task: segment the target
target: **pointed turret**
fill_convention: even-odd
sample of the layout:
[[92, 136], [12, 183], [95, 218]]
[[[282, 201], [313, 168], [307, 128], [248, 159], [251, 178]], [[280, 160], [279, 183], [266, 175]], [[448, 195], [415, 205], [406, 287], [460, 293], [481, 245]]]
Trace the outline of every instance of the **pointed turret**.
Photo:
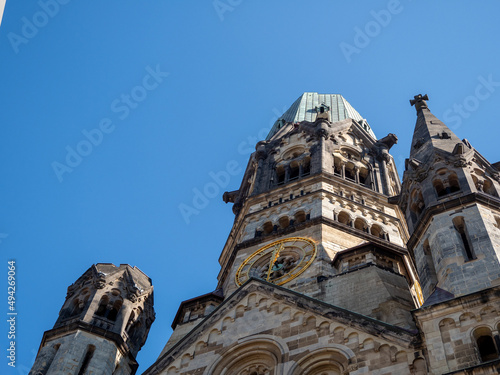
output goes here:
[[427, 105], [428, 96], [417, 95], [409, 102], [416, 107], [417, 117], [409, 158], [406, 162], [401, 195], [397, 198], [406, 217], [410, 234], [408, 248], [413, 251], [425, 298], [429, 297], [437, 287], [455, 295], [470, 293], [485, 287], [500, 284], [500, 266], [497, 255], [499, 246], [491, 232], [500, 206], [498, 174], [494, 167], [472, 147], [467, 140], [461, 140], [441, 121], [432, 114]]
[[452, 154], [457, 143], [461, 143], [461, 141], [445, 124], [432, 114], [427, 105], [426, 99], [428, 100], [427, 95], [417, 95], [414, 100], [409, 101], [415, 106], [417, 113], [417, 120], [413, 136], [412, 145], [409, 159], [417, 161], [424, 164], [429, 162], [435, 152], [442, 152]]

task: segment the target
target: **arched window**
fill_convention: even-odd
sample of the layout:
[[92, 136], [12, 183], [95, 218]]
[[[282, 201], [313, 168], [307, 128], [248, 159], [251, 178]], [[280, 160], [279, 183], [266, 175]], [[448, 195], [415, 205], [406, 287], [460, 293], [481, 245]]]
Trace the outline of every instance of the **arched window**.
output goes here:
[[496, 197], [498, 196], [496, 191], [491, 180], [490, 180], [486, 178], [484, 182], [483, 187], [485, 193]]
[[263, 224], [263, 228], [264, 234], [269, 234], [273, 232], [274, 227], [272, 222], [270, 221], [267, 222]]
[[311, 165], [310, 159], [311, 158], [307, 157], [303, 160], [302, 165], [302, 176], [308, 176], [310, 173], [310, 163]]
[[290, 163], [290, 175], [289, 180], [291, 181], [299, 178], [299, 171], [300, 173], [299, 165], [297, 161], [294, 161]]
[[298, 211], [294, 216], [296, 224], [297, 223], [301, 223], [306, 221], [307, 219], [306, 213], [303, 211]]
[[364, 220], [360, 218], [356, 218], [354, 222], [354, 227], [359, 230], [366, 231], [367, 226], [365, 221]]
[[437, 283], [437, 276], [435, 268], [434, 261], [432, 255], [431, 250], [428, 239], [426, 239], [423, 244], [423, 250], [425, 257], [427, 267], [424, 268], [424, 272], [427, 270], [431, 284], [429, 289], [432, 291]]
[[433, 185], [435, 190], [438, 197], [442, 197], [442, 196], [446, 195], [446, 190], [443, 183], [440, 179], [438, 179], [433, 181]]
[[338, 157], [334, 157], [334, 166], [333, 164], [334, 171], [334, 175], [341, 177], [342, 175], [342, 170], [341, 159]]
[[468, 261], [476, 259], [470, 240], [469, 236], [467, 232], [466, 225], [463, 217], [459, 216], [452, 219], [456, 231], [457, 231], [459, 237], [464, 249], [465, 256], [465, 260]]
[[116, 300], [114, 303], [107, 316], [107, 320], [108, 319], [112, 321], [116, 321], [116, 320], [118, 313], [122, 306], [122, 301], [120, 300]]
[[248, 375], [252, 374], [259, 375], [276, 374], [276, 368], [283, 354], [280, 348], [273, 342], [267, 339], [263, 340], [256, 339], [239, 345], [225, 355], [209, 366], [207, 373], [215, 375], [227, 374], [236, 375]]
[[416, 188], [412, 191], [411, 195], [410, 206], [410, 210], [415, 213], [417, 217], [420, 216], [420, 215], [425, 207], [425, 205], [423, 197], [421, 192], [420, 189]]
[[284, 216], [279, 219], [279, 224], [281, 228], [282, 229], [283, 229], [287, 228], [290, 224], [290, 218], [289, 220], [288, 216]]
[[370, 233], [375, 236], [380, 238], [384, 238], [383, 231], [381, 226], [377, 224], [373, 224], [370, 229]]
[[473, 336], [475, 340], [477, 347], [478, 353], [481, 361], [484, 362], [499, 358], [498, 357], [498, 352], [493, 339], [492, 334], [490, 329], [485, 327], [480, 327], [474, 331]]
[[339, 213], [338, 217], [338, 221], [343, 224], [351, 226], [351, 219], [349, 215], [344, 211], [343, 211]]
[[460, 191], [460, 187], [457, 175], [454, 173], [450, 173], [449, 178], [448, 176], [449, 188], [449, 192], [452, 193], [459, 191]]
[[85, 374], [89, 364], [93, 356], [95, 349], [96, 349], [94, 345], [88, 345], [86, 352], [79, 370], [78, 375], [82, 375]]
[[366, 168], [360, 168], [359, 173], [359, 183], [363, 185], [369, 186], [370, 181], [369, 180], [369, 170]]
[[346, 166], [345, 169], [345, 177], [346, 179], [351, 181], [355, 181], [355, 172], [353, 168], [348, 166]]
[[285, 183], [285, 177], [286, 173], [285, 172], [285, 168], [282, 166], [278, 166], [276, 169], [277, 180], [277, 184], [280, 185]]
[[99, 316], [104, 317], [106, 313], [107, 307], [109, 301], [109, 297], [107, 295], [103, 295], [105, 296], [102, 296], [97, 310], [95, 313], [95, 315]]

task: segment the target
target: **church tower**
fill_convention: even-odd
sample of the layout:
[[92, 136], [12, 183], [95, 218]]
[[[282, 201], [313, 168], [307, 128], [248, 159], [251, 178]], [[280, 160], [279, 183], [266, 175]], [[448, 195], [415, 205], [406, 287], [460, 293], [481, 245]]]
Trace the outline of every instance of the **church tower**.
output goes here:
[[[397, 136], [390, 134], [378, 140], [365, 119], [340, 95], [304, 93], [276, 123], [265, 140], [256, 144], [256, 151], [251, 157], [239, 190], [225, 193], [225, 201], [234, 203], [233, 210], [237, 216], [229, 237], [220, 257], [219, 286], [227, 296], [251, 277], [260, 278], [314, 298], [388, 322], [409, 328], [412, 324], [409, 313], [418, 303], [416, 275], [404, 246], [408, 238], [407, 229], [399, 209], [388, 201], [388, 197], [399, 194], [400, 184], [394, 161], [388, 150], [397, 142]], [[290, 237], [305, 238], [315, 243], [315, 254], [308, 258], [292, 252], [294, 246], [307, 246], [298, 240], [297, 245], [285, 240]], [[263, 254], [252, 255], [270, 243], [278, 244], [291, 252], [275, 255], [276, 267], [268, 267], [270, 257]], [[384, 285], [383, 291], [375, 289], [372, 285]], [[412, 287], [414, 292], [414, 300], [408, 292]], [[272, 246], [266, 252], [271, 254]]]
[[75, 375], [93, 374], [114, 375], [134, 375], [138, 366], [135, 357], [145, 342], [155, 317], [153, 306], [153, 289], [150, 278], [137, 268], [125, 264], [117, 267], [112, 264], [100, 263], [91, 267], [73, 284], [69, 287], [65, 302], [53, 328], [44, 333], [41, 345], [34, 364], [29, 374], [34, 375], [68, 374]]
[[425, 367], [411, 312], [423, 302], [417, 274], [405, 245], [409, 237], [404, 217], [397, 205], [389, 201], [390, 197], [399, 195], [401, 187], [393, 158], [388, 151], [398, 141], [394, 133], [377, 139], [369, 124], [340, 94], [303, 93], [276, 122], [265, 140], [257, 143], [255, 152], [251, 156], [239, 190], [224, 193], [223, 200], [234, 205], [235, 221], [219, 259], [221, 266], [216, 291], [182, 302], [172, 326], [174, 331], [157, 361], [146, 371], [145, 375], [168, 374], [277, 374], [298, 375], [303, 373], [332, 375], [354, 373], [360, 367], [381, 366], [381, 362], [395, 373], [409, 373], [410, 366], [419, 375]]
[[411, 236], [407, 246], [414, 254], [422, 286], [424, 298], [428, 298], [435, 292], [450, 296], [458, 296], [471, 293], [500, 284], [500, 239], [497, 233], [500, 226], [500, 210], [498, 198], [500, 191], [500, 174], [496, 166], [487, 161], [466, 139], [461, 140], [443, 123], [432, 114], [427, 105], [427, 96], [418, 95], [411, 102], [417, 110], [417, 119], [409, 157], [406, 161], [400, 205], [406, 217]]

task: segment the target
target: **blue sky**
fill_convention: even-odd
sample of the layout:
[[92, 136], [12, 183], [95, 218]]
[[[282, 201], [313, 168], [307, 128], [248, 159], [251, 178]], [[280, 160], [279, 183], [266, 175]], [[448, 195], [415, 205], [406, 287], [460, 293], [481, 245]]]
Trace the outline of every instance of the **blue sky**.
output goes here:
[[[6, 358], [0, 359], [0, 373], [27, 374], [45, 330], [52, 328], [66, 294], [66, 288], [95, 262], [127, 263], [139, 267], [154, 280], [156, 317], [147, 342], [138, 357], [140, 374], [156, 359], [171, 333], [170, 325], [181, 301], [214, 290], [219, 269], [218, 258], [234, 219], [230, 206], [221, 201], [223, 191], [238, 189], [250, 152], [282, 112], [305, 91], [342, 94], [367, 120], [379, 138], [395, 132], [400, 142], [391, 150], [401, 174], [416, 118], [408, 100], [418, 93], [430, 95], [429, 108], [461, 138], [467, 138], [491, 163], [500, 160], [496, 144], [500, 132], [496, 117], [500, 98], [499, 3], [495, 1], [470, 2], [444, 1], [308, 1], [190, 0], [152, 1], [110, 0], [98, 3], [64, 0], [20, 2], [8, 0], [0, 29], [0, 129], [0, 170], [3, 182], [0, 189], [0, 278], [3, 282], [3, 311], [7, 319], [7, 260], [17, 260], [17, 369], [8, 368]], [[3, 322], [1, 349], [6, 353], [8, 324]], [[206, 196], [193, 203], [198, 190]], [[230, 176], [222, 181], [213, 176]]]

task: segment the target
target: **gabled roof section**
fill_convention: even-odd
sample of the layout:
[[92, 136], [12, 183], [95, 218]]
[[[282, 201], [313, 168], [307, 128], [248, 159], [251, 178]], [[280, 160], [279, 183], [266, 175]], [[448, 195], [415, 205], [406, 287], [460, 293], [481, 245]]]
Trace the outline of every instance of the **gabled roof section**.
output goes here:
[[329, 108], [329, 114], [331, 122], [338, 122], [349, 118], [359, 122], [366, 132], [376, 139], [375, 135], [366, 121], [350, 104], [341, 94], [319, 94], [315, 92], [306, 92], [299, 97], [291, 106], [274, 124], [266, 139], [267, 140], [271, 139], [280, 129], [283, 123], [297, 123], [302, 121], [315, 122], [317, 113], [316, 108], [323, 105]]
[[[145, 371], [143, 375], [153, 375], [160, 374], [173, 360], [182, 356], [190, 346], [194, 345], [201, 337], [209, 332], [211, 327], [220, 327], [219, 322], [229, 316], [233, 316], [238, 304], [242, 302], [249, 294], [254, 293], [267, 298], [269, 304], [277, 303], [281, 306], [286, 306], [296, 311], [313, 315], [319, 318], [338, 323], [363, 332], [378, 338], [406, 348], [417, 348], [420, 344], [420, 339], [417, 332], [382, 322], [372, 318], [332, 305], [259, 279], [252, 278], [240, 287], [211, 313], [166, 352], [160, 355], [156, 362]], [[255, 330], [251, 324], [237, 324], [240, 328], [240, 334], [244, 337], [258, 334], [265, 331], [269, 328], [264, 323], [261, 327], [262, 331]], [[264, 314], [272, 310], [264, 309], [261, 305], [254, 308]], [[263, 315], [264, 322], [267, 315]]]

